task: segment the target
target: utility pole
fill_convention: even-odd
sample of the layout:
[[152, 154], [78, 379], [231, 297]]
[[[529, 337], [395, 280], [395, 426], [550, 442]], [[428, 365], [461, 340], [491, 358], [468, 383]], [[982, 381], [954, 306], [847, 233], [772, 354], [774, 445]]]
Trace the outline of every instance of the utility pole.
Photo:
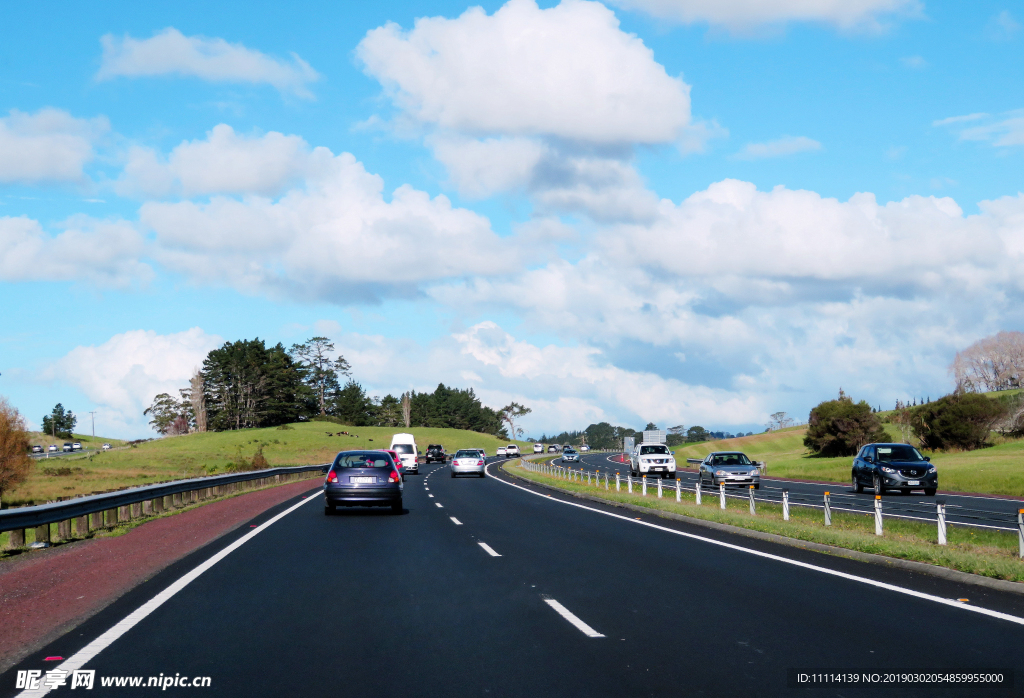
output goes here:
[[92, 437], [95, 438], [95, 415], [96, 411], [91, 411], [89, 412], [92, 417]]

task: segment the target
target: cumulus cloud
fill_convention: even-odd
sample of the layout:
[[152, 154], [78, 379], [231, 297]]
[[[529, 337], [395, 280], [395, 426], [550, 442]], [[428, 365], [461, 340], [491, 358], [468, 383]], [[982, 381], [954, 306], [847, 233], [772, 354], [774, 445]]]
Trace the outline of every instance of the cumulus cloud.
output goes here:
[[923, 5], [919, 0], [775, 0], [769, 3], [762, 0], [611, 0], [613, 4], [624, 9], [640, 11], [661, 19], [688, 24], [704, 23], [742, 32], [762, 25], [776, 25], [794, 22], [819, 22], [845, 29], [863, 28], [873, 30], [883, 28], [887, 20], [894, 17], [920, 15]]
[[785, 136], [775, 140], [763, 143], [749, 143], [733, 157], [737, 159], [746, 160], [753, 160], [786, 156], [802, 152], [821, 150], [822, 146], [820, 142], [803, 136]]
[[83, 182], [86, 178], [83, 169], [94, 157], [94, 144], [109, 131], [107, 118], [79, 119], [62, 110], [47, 107], [31, 114], [12, 109], [7, 117], [0, 118], [0, 182], [36, 184], [48, 182]]
[[171, 26], [147, 39], [136, 39], [127, 35], [119, 38], [109, 34], [101, 38], [103, 54], [96, 80], [107, 80], [119, 77], [146, 77], [172, 75], [196, 77], [213, 82], [268, 84], [283, 92], [306, 98], [313, 97], [307, 86], [319, 77], [316, 71], [296, 54], [292, 52], [290, 61], [270, 56], [238, 43], [232, 44], [223, 39], [198, 36], [186, 36]]
[[959, 140], [988, 142], [997, 147], [1012, 147], [1024, 145], [1024, 109], [1019, 109], [993, 117], [981, 119], [982, 123], [959, 130]]
[[147, 283], [153, 276], [151, 268], [141, 260], [144, 250], [144, 241], [131, 223], [117, 220], [99, 220], [79, 214], [60, 224], [61, 231], [54, 235], [48, 234], [38, 221], [25, 217], [0, 217], [0, 279], [7, 281], [28, 281], [32, 280], [63, 281], [80, 280], [106, 287], [124, 287]]
[[173, 203], [147, 202], [140, 209], [140, 220], [154, 235], [154, 256], [162, 265], [199, 283], [228, 284], [247, 293], [342, 303], [373, 302], [392, 295], [415, 296], [422, 286], [446, 278], [474, 275], [499, 259], [509, 268], [519, 264], [517, 252], [492, 232], [488, 220], [466, 209], [454, 208], [445, 196], [432, 197], [405, 184], [397, 189], [387, 202], [383, 195], [383, 179], [368, 172], [350, 153], [332, 157], [325, 151], [299, 188], [291, 189], [277, 200], [251, 195], [238, 199], [215, 195], [207, 204], [188, 201]]
[[207, 353], [221, 344], [223, 340], [196, 327], [182, 332], [161, 335], [151, 330], [134, 330], [115, 335], [99, 346], [79, 346], [55, 362], [44, 371], [45, 378], [61, 380], [78, 388], [96, 405], [106, 409], [115, 422], [138, 428], [147, 421], [141, 412], [152, 403], [153, 396], [165, 392], [176, 396], [179, 388], [187, 387], [188, 381], [196, 368], [200, 367]]
[[272, 132], [259, 136], [238, 135], [228, 124], [219, 124], [208, 133], [206, 139], [185, 141], [173, 149], [165, 160], [153, 149], [135, 146], [130, 149], [124, 171], [115, 188], [124, 195], [164, 196], [172, 193], [187, 197], [215, 194], [256, 194], [271, 196], [279, 193], [286, 187], [293, 184], [312, 167], [315, 160], [328, 161], [332, 155], [323, 147], [314, 153], [301, 137]]

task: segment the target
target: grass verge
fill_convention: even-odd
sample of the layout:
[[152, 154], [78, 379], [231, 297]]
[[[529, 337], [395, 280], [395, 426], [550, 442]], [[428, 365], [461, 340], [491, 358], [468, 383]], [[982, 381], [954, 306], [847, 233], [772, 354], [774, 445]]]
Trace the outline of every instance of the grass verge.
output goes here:
[[781, 505], [757, 502], [756, 516], [750, 515], [746, 500], [727, 499], [727, 510], [720, 510], [717, 496], [704, 496], [702, 505], [696, 505], [694, 493], [683, 492], [681, 503], [675, 502], [675, 489], [666, 489], [664, 498], [658, 500], [655, 488], [649, 488], [648, 497], [615, 490], [614, 480], [605, 491], [603, 480], [599, 486], [563, 480], [531, 471], [520, 465], [504, 464], [505, 469], [520, 477], [614, 502], [626, 503], [651, 509], [653, 513], [663, 511], [806, 541], [895, 558], [927, 563], [965, 572], [1003, 580], [1024, 582], [1024, 561], [1017, 557], [1018, 543], [1016, 533], [973, 529], [952, 524], [948, 526], [948, 546], [938, 546], [935, 524], [891, 518], [885, 520], [884, 536], [875, 536], [873, 516], [833, 511], [831, 527], [825, 527], [821, 510], [792, 506], [790, 521], [783, 520]]

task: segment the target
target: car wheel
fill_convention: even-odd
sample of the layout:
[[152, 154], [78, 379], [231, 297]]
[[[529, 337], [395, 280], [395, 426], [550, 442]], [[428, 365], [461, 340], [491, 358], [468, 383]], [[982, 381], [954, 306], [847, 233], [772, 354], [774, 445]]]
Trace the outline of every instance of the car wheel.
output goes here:
[[480, 478], [485, 478], [486, 476], [485, 472], [480, 472], [479, 475]]
[[451, 473], [451, 478], [453, 478], [453, 480], [456, 476], [456, 474], [454, 470], [452, 470]]
[[884, 494], [884, 487], [882, 483], [881, 479], [877, 474], [873, 476], [873, 488], [875, 495], [879, 496]]
[[759, 490], [759, 482], [758, 484], [754, 484], [753, 486], [755, 490]]
[[858, 480], [855, 475], [852, 475], [852, 487], [856, 493], [863, 493], [864, 489], [863, 485]]
[[403, 512], [403, 503], [401, 499], [399, 499], [391, 504], [392, 513], [398, 514]]
[[924, 493], [927, 496], [932, 497], [930, 496], [935, 496], [936, 492], [936, 488], [925, 488]]
[[331, 504], [325, 504], [324, 511], [325, 515], [330, 515], [334, 514], [336, 509], [335, 505]]

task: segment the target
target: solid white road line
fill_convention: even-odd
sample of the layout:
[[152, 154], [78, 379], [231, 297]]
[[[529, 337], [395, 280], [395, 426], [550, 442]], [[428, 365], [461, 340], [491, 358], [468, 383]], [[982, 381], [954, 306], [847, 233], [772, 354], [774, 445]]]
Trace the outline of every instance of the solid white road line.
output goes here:
[[542, 596], [543, 600], [551, 607], [574, 626], [588, 637], [593, 638], [602, 638], [606, 636], [596, 631], [567, 609], [556, 600], [546, 596]]
[[450, 517], [451, 521], [456, 525], [463, 525], [459, 520], [454, 517]]
[[435, 501], [435, 505], [439, 508], [443, 508], [443, 507], [440, 503], [436, 502]]
[[859, 576], [799, 561], [686, 532], [665, 527], [587, 506], [582, 504], [554, 498], [548, 495], [505, 481], [494, 476], [490, 479], [545, 499], [596, 513], [634, 524], [651, 528], [733, 550], [784, 563], [884, 589], [913, 597], [1011, 622], [1020, 625], [1024, 625], [1024, 618], [968, 604]]
[[427, 496], [430, 498], [434, 498], [434, 495], [430, 494]]
[[[257, 535], [276, 522], [310, 501], [319, 501], [319, 497], [311, 494], [301, 501], [270, 519], [216, 554], [179, 579], [68, 659], [55, 668], [69, 673], [80, 669], [102, 651], [206, 571]], [[18, 697], [34, 698], [45, 695], [51, 691], [41, 683], [38, 690], [26, 690], [20, 693]]]
[[501, 555], [488, 545], [482, 541], [478, 541], [478, 545], [480, 545], [487, 553], [493, 557], [501, 557]]

